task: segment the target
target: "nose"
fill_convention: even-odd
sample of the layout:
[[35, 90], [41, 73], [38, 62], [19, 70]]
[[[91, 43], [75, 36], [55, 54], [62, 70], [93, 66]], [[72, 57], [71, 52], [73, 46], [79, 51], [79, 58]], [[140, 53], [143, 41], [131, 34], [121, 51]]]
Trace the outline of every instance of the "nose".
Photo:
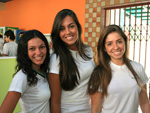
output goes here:
[[118, 49], [118, 47], [117, 43], [114, 43], [114, 49]]
[[37, 53], [35, 54], [40, 54], [41, 52], [39, 48], [37, 48], [35, 52]]
[[69, 34], [70, 33], [70, 29], [68, 28], [66, 28], [66, 34]]

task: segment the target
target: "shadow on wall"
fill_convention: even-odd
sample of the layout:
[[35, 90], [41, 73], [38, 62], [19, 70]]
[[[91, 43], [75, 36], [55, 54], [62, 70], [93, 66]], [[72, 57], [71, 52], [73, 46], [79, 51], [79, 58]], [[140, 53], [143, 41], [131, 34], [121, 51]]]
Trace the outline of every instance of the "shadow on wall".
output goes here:
[[[1, 105], [7, 93], [11, 82], [13, 77], [13, 75], [15, 71], [16, 62], [16, 58], [12, 57], [14, 58], [4, 57], [6, 58], [0, 58], [0, 105]], [[21, 110], [19, 103], [18, 103], [13, 113], [19, 113]]]

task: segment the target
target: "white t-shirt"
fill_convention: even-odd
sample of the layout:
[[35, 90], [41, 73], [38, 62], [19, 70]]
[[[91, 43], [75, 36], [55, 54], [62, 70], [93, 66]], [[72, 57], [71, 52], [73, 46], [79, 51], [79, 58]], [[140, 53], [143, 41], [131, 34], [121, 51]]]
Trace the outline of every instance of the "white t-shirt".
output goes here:
[[4, 43], [4, 39], [2, 38], [0, 38], [0, 54], [2, 52]]
[[[77, 51], [70, 50], [74, 59], [75, 59], [75, 62], [79, 71], [80, 75], [79, 85], [71, 91], [66, 91], [62, 90], [61, 99], [61, 112], [64, 113], [90, 113], [91, 109], [91, 106], [90, 97], [87, 93], [87, 87], [89, 79], [93, 70], [95, 66], [95, 65], [92, 59], [87, 61], [86, 61], [79, 55]], [[59, 73], [59, 57], [56, 57], [56, 54], [52, 54], [51, 56], [50, 69], [50, 73], [60, 74]], [[88, 48], [89, 57], [90, 55], [92, 58], [92, 52], [91, 48]]]
[[12, 81], [10, 86], [9, 91], [14, 91], [19, 92], [21, 93], [21, 97], [19, 101], [20, 103], [21, 109], [21, 113], [50, 113], [49, 102], [50, 96], [50, 92], [49, 85], [47, 81], [47, 79], [46, 79], [41, 76], [37, 74], [38, 81], [36, 85], [32, 86], [29, 86], [27, 82], [27, 77], [22, 71], [21, 69], [14, 77]]
[[2, 53], [5, 54], [7, 54], [7, 56], [16, 56], [17, 54], [17, 50], [18, 44], [16, 42], [12, 41], [4, 44]]
[[[112, 79], [108, 87], [108, 97], [105, 96], [103, 100], [102, 109], [101, 113], [138, 113], [138, 112], [139, 94], [141, 90], [141, 89], [138, 85], [134, 77], [125, 64], [121, 66], [117, 65], [112, 62], [110, 62], [110, 64], [112, 71]], [[148, 77], [147, 77], [143, 68], [142, 65], [136, 62], [131, 61], [131, 65], [132, 65], [135, 71], [138, 75], [142, 81], [144, 86], [148, 81]]]

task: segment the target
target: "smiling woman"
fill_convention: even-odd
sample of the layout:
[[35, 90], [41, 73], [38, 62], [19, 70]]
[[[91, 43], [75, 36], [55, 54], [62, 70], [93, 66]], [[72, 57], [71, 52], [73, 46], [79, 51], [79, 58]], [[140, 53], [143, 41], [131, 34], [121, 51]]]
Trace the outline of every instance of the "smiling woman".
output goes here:
[[53, 46], [54, 53], [51, 55], [50, 66], [50, 71], [48, 77], [52, 94], [51, 103], [51, 112], [54, 113], [89, 113], [91, 112], [91, 108], [90, 97], [87, 93], [87, 84], [94, 67], [95, 66], [92, 57], [92, 50], [89, 46], [84, 44], [81, 37], [82, 29], [78, 19], [76, 15], [73, 10], [67, 9], [63, 9], [58, 12], [55, 18], [51, 34]]
[[39, 38], [37, 37], [34, 38], [28, 41], [28, 56], [32, 62], [32, 67], [39, 71], [40, 72], [42, 72], [42, 69], [41, 71], [40, 67], [43, 63], [46, 57], [46, 52], [47, 52], [45, 43]]
[[50, 112], [49, 103], [50, 95], [50, 91], [46, 76], [49, 69], [49, 61], [50, 57], [49, 52], [49, 45], [46, 38], [40, 31], [34, 30], [30, 30], [25, 32], [21, 38], [18, 43], [17, 55], [16, 60], [17, 58], [17, 63], [15, 75], [12, 81], [7, 94], [0, 108], [0, 112], [5, 113], [11, 113], [13, 112], [18, 101], [20, 102], [21, 110], [21, 112], [40, 113], [48, 113]]
[[139, 104], [141, 108], [143, 113], [150, 113], [150, 107], [147, 94], [146, 85], [148, 81], [148, 78], [146, 74], [142, 65], [134, 61], [131, 61], [127, 56], [127, 50], [128, 44], [127, 37], [119, 26], [115, 25], [108, 25], [101, 33], [97, 46], [98, 58], [98, 64], [95, 68], [93, 72], [89, 81], [88, 88], [88, 92], [91, 96], [92, 109], [92, 113], [102, 112], [103, 113], [137, 113], [138, 111]]
[[115, 32], [113, 32], [109, 34], [108, 35], [105, 41], [106, 41], [105, 44], [105, 49], [107, 53], [110, 57], [112, 62], [116, 63], [118, 65], [122, 65], [123, 63], [123, 57], [122, 57], [126, 50], [125, 51], [126, 47], [125, 49], [125, 43], [124, 39], [120, 36], [121, 35]]

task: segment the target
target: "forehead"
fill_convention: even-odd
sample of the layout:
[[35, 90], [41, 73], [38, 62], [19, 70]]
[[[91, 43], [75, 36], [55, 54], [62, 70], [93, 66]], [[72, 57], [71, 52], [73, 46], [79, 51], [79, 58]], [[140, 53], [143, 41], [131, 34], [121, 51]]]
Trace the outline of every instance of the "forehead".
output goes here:
[[37, 37], [33, 38], [28, 41], [28, 46], [33, 46], [36, 45], [34, 46], [38, 45], [45, 44], [44, 41]]
[[112, 32], [111, 34], [110, 32], [106, 38], [106, 42], [109, 41], [115, 41], [123, 39], [123, 38], [120, 34], [116, 32]]
[[62, 21], [62, 24], [60, 25], [64, 26], [72, 23], [75, 23], [74, 19], [70, 16], [67, 15]]

